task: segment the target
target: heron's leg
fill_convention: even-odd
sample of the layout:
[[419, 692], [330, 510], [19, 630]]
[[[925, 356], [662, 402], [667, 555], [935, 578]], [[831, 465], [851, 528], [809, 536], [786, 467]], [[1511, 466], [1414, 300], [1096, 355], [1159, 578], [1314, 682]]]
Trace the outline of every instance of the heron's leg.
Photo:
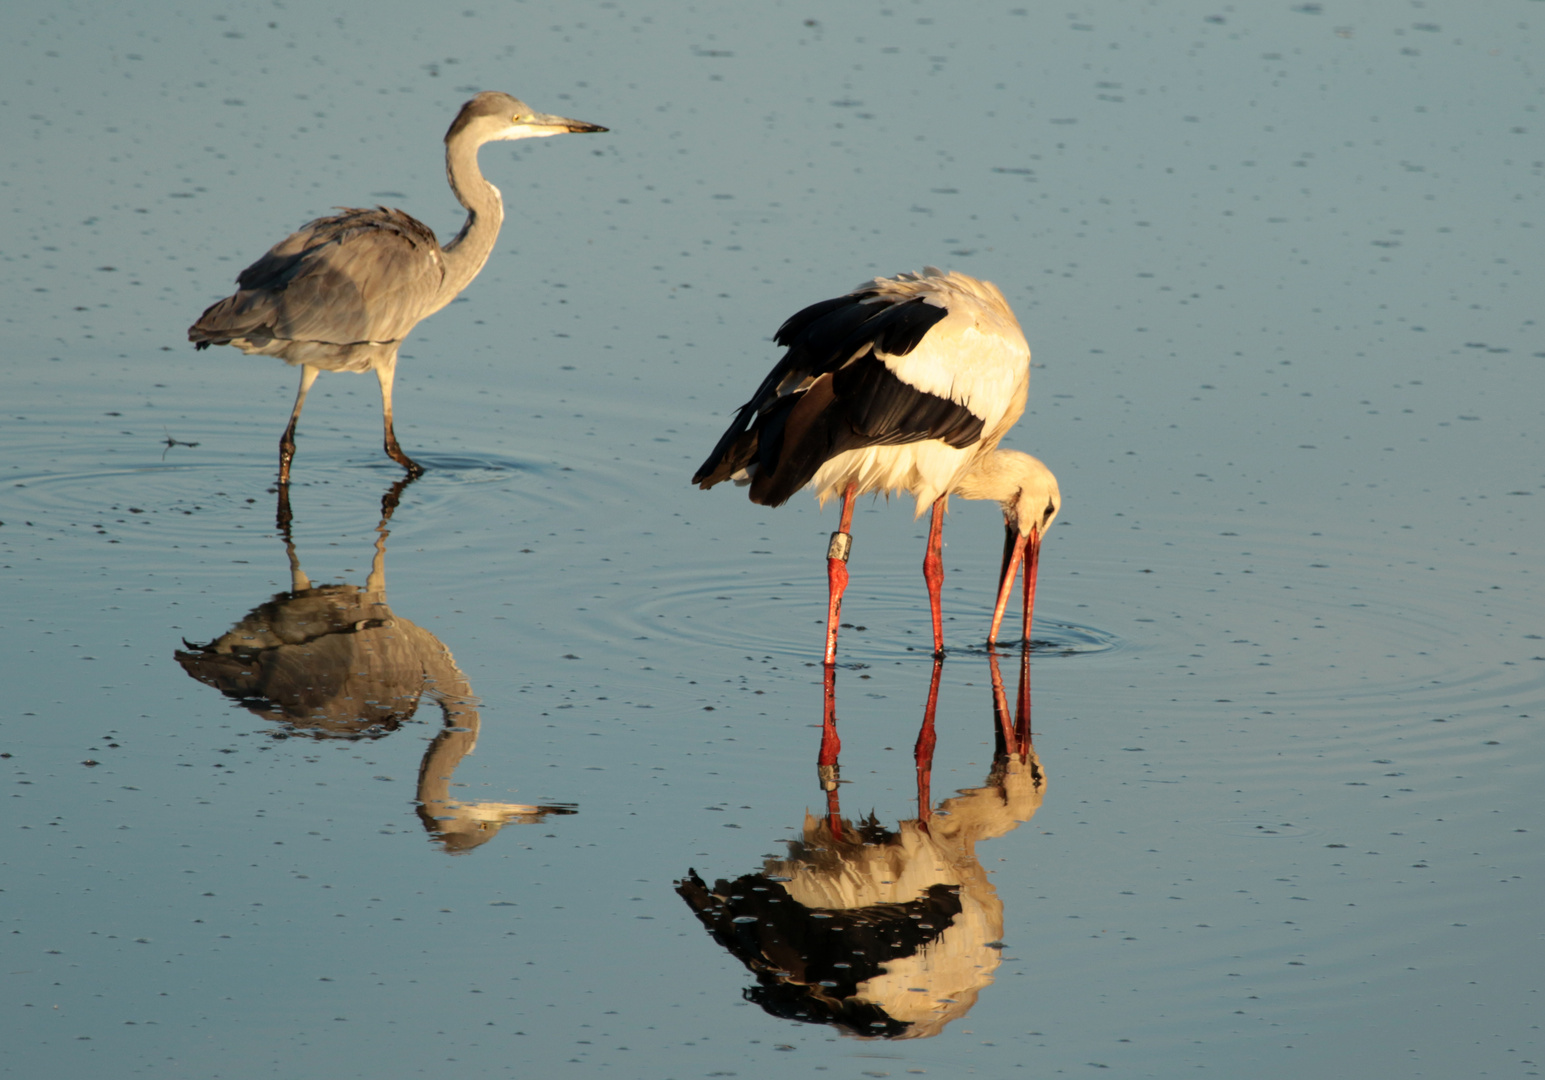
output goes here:
[[320, 368], [308, 364], [302, 366], [301, 379], [288, 425], [281, 439], [280, 446], [280, 458], [279, 483], [281, 487], [288, 484], [292, 459], [296, 448], [294, 436], [300, 414], [307, 395], [320, 373]]
[[938, 657], [944, 654], [942, 627], [941, 595], [944, 572], [942, 556], [942, 530], [947, 496], [941, 496], [933, 503], [931, 523], [923, 569], [929, 595], [934, 645], [934, 655]]
[[842, 597], [848, 582], [847, 561], [851, 546], [851, 524], [856, 485], [850, 483], [844, 493], [839, 530], [832, 534], [828, 552], [829, 603], [824, 663], [829, 666], [834, 664]]
[[396, 355], [394, 351], [388, 362], [375, 368], [381, 390], [383, 410], [384, 440], [384, 451], [395, 461], [407, 470], [411, 477], [422, 475], [424, 469], [406, 455], [399, 445], [394, 432], [393, 419], [392, 393], [395, 375]]
[[931, 816], [931, 770], [936, 743], [935, 718], [942, 671], [942, 657], [935, 657], [923, 721], [914, 748], [914, 759], [916, 763], [919, 816], [919, 821], [926, 823]]
[[1039, 556], [1042, 538], [1038, 529], [1031, 532], [1026, 544], [1023, 596], [1023, 615], [1024, 639], [1027, 650], [1030, 645]]
[[1006, 525], [1004, 553], [999, 587], [988, 638], [988, 644], [993, 646], [997, 641], [1008, 599], [1025, 553], [1026, 539], [1015, 525]]

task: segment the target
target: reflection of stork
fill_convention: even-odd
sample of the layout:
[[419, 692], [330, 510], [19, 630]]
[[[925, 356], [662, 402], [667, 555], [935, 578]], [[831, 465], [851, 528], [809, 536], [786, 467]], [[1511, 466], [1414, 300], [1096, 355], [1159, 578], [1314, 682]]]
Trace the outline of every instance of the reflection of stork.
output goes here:
[[[744, 995], [775, 1016], [835, 1026], [851, 1035], [915, 1039], [938, 1034], [950, 1021], [968, 1012], [1001, 963], [1003, 904], [975, 853], [976, 842], [1004, 835], [1032, 817], [1041, 803], [1046, 781], [1029, 740], [1028, 685], [1022, 683], [1018, 724], [1010, 721], [994, 654], [990, 656], [994, 678], [994, 709], [999, 751], [983, 786], [961, 792], [933, 809], [926, 794], [940, 666], [936, 665], [918, 744], [919, 815], [887, 830], [872, 816], [854, 823], [841, 818], [833, 784], [826, 817], [806, 815], [800, 838], [789, 842], [788, 857], [766, 861], [761, 872], [710, 885], [693, 870], [676, 888], [714, 938], [758, 978]], [[1028, 674], [1028, 649], [1022, 653], [1021, 678]]]
[[[729, 478], [749, 485], [752, 502], [777, 507], [808, 483], [822, 503], [841, 496], [841, 519], [828, 551], [829, 602], [824, 663], [834, 663], [855, 495], [906, 492], [916, 497], [916, 513], [933, 512], [923, 570], [929, 593], [935, 654], [942, 654], [942, 525], [950, 494], [1017, 502], [1010, 492], [977, 494], [961, 489], [1024, 411], [1029, 380], [1030, 352], [1018, 323], [1000, 291], [992, 284], [930, 267], [920, 273], [875, 279], [847, 294], [806, 307], [785, 322], [774, 339], [788, 351], [745, 404], [692, 480], [705, 489]], [[1050, 524], [1045, 502], [1027, 509], [1026, 526]]]
[[392, 208], [352, 209], [310, 222], [239, 274], [237, 293], [209, 307], [187, 333], [198, 349], [229, 343], [246, 353], [275, 356], [303, 368], [300, 386], [281, 445], [279, 484], [288, 484], [296, 424], [308, 392], [321, 370], [376, 373], [382, 392], [385, 452], [416, 477], [424, 470], [398, 446], [393, 427], [392, 392], [398, 348], [416, 323], [447, 305], [476, 277], [488, 259], [504, 218], [500, 190], [483, 178], [477, 163], [478, 150], [486, 141], [534, 138], [574, 132], [605, 132], [607, 128], [538, 112], [507, 94], [485, 91], [463, 105], [445, 137], [447, 176], [453, 192], [469, 214], [459, 234], [442, 247], [431, 229], [407, 214]]
[[188, 644], [174, 655], [189, 675], [216, 688], [261, 718], [286, 724], [288, 734], [308, 734], [315, 738], [380, 738], [412, 718], [424, 696], [440, 705], [445, 727], [431, 743], [419, 769], [418, 811], [428, 832], [454, 854], [487, 842], [506, 822], [536, 822], [549, 813], [574, 813], [571, 807], [464, 801], [451, 798], [451, 776], [459, 761], [474, 749], [480, 725], [478, 701], [447, 647], [430, 632], [393, 614], [387, 603], [384, 565], [387, 525], [408, 479], [398, 481], [384, 496], [371, 569], [364, 587], [343, 584], [313, 585], [302, 569], [289, 530], [288, 489], [280, 487], [279, 510], [291, 572], [291, 589], [258, 606], [222, 636], [203, 646]]

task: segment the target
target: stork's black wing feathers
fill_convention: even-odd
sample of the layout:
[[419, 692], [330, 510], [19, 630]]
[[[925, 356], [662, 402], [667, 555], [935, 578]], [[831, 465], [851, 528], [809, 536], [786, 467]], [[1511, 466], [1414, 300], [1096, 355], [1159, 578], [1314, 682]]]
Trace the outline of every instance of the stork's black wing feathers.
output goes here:
[[[791, 316], [777, 331], [774, 341], [788, 350], [743, 407], [692, 480], [705, 488], [728, 478], [755, 458], [764, 470], [770, 453], [760, 433], [775, 415], [781, 418], [776, 425], [780, 431], [792, 401], [821, 375], [869, 365], [888, 371], [874, 355], [876, 351], [899, 357], [913, 351], [934, 325], [948, 314], [946, 309], [917, 298], [895, 303], [870, 302], [879, 294], [872, 291], [861, 291], [813, 304]], [[933, 436], [915, 407], [903, 406], [894, 393], [888, 393], [875, 413], [863, 413], [862, 430], [875, 435], [918, 432], [905, 437], [873, 438], [855, 445], [869, 445], [878, 442], [906, 442]], [[870, 384], [878, 375], [852, 384], [855, 392], [872, 388]], [[954, 426], [950, 426], [951, 438], [961, 437]], [[866, 357], [871, 364], [857, 364]]]
[[788, 394], [804, 388], [813, 379], [840, 366], [842, 362], [852, 356], [852, 350], [842, 353], [839, 346], [865, 324], [886, 310], [886, 305], [866, 305], [859, 302], [875, 293], [861, 293], [841, 296], [808, 306], [786, 320], [774, 336], [775, 343], [788, 349], [785, 355], [766, 376], [750, 400], [740, 408], [728, 429], [692, 479], [707, 488], [742, 469], [757, 452], [754, 433], [747, 444], [745, 437], [755, 418]]
[[758, 470], [750, 494], [757, 504], [779, 506], [808, 483], [825, 462], [846, 451], [881, 445], [898, 445], [934, 438], [960, 449], [980, 440], [985, 421], [965, 406], [917, 388], [898, 378], [876, 355], [863, 356], [831, 376], [829, 402], [815, 414], [789, 424], [805, 393], [784, 396], [759, 415], [756, 426], [743, 436], [741, 468], [755, 456]]
[[958, 449], [980, 440], [985, 421], [965, 406], [929, 392], [922, 391], [899, 378], [878, 357], [866, 356], [833, 375], [834, 409], [842, 414], [848, 434], [840, 435], [832, 454], [869, 445], [896, 445], [927, 439], [939, 439]]
[[877, 295], [871, 291], [844, 295], [810, 305], [791, 316], [782, 324], [774, 336], [775, 343], [783, 347], [788, 347], [807, 329], [825, 316], [840, 309], [852, 308], [862, 312], [861, 318], [872, 317], [876, 305], [863, 305], [862, 301]]

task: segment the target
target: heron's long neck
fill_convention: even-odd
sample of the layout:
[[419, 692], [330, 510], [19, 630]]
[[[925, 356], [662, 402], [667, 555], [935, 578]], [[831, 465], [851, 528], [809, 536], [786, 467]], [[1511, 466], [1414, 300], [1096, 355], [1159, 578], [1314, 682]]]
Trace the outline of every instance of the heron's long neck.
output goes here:
[[468, 211], [467, 221], [455, 238], [443, 246], [447, 275], [440, 294], [437, 309], [447, 304], [473, 280], [483, 267], [491, 252], [503, 222], [503, 204], [499, 190], [482, 176], [477, 162], [478, 144], [469, 138], [454, 138], [447, 143], [446, 162], [448, 181], [457, 199]]

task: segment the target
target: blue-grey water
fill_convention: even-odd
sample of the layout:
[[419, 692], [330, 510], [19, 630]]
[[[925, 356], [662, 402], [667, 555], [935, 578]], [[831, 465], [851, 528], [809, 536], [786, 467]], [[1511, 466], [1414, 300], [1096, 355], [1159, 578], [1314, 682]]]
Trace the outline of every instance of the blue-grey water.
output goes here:
[[[1545, 469], [1545, 134], [1538, 0], [1282, 3], [707, 5], [630, 3], [130, 5], [63, 2], [9, 13], [0, 43], [0, 538], [2, 1074], [20, 1077], [951, 1076], [1528, 1076], [1540, 1073]], [[995, 281], [1017, 311], [1035, 356], [1029, 410], [1006, 444], [1040, 455], [1060, 477], [1065, 510], [1045, 542], [1031, 667], [1033, 752], [995, 761], [994, 667], [983, 649], [1002, 524], [991, 505], [957, 503], [946, 530], [945, 639], [930, 806], [919, 809], [912, 750], [931, 680], [921, 538], [907, 500], [859, 506], [836, 689], [847, 843], [833, 842], [818, 773], [826, 515], [804, 494], [777, 511], [686, 480], [770, 364], [781, 319], [864, 280], [931, 263]], [[400, 205], [448, 237], [462, 220], [445, 185], [439, 139], [461, 101], [487, 87], [611, 128], [609, 134], [486, 146], [480, 160], [510, 208], [493, 260], [460, 300], [413, 332], [398, 368], [397, 435], [429, 471], [381, 515], [401, 471], [381, 454], [375, 380], [324, 374], [301, 420], [290, 549], [274, 524], [277, 445], [297, 379], [280, 361], [188, 346], [184, 329], [267, 246], [335, 205]], [[826, 962], [823, 979], [748, 968], [736, 938], [795, 911], [922, 923], [929, 945]], [[1011, 648], [997, 662], [1013, 706], [1020, 660]]]

